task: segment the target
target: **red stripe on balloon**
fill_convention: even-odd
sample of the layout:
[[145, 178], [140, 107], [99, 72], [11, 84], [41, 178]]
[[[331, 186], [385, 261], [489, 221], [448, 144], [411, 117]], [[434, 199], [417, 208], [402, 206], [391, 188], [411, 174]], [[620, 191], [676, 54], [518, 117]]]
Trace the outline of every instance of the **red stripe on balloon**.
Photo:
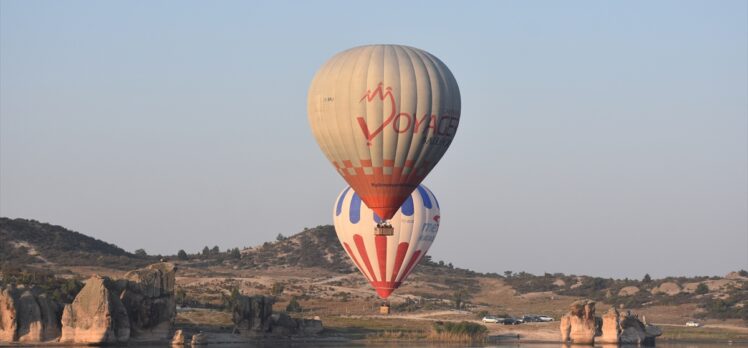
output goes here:
[[[352, 259], [358, 268], [362, 273], [364, 273], [362, 268], [356, 257], [348, 244], [344, 242], [344, 247], [349, 255]], [[367, 275], [365, 274], [364, 274], [365, 276]]]
[[379, 279], [386, 280], [386, 273], [387, 251], [387, 236], [375, 236], [375, 243], [377, 256], [379, 267], [380, 275]]
[[359, 235], [354, 235], [353, 239], [356, 245], [358, 251], [371, 277], [370, 281], [378, 281], [375, 275], [364, 244], [363, 238]]
[[406, 277], [407, 277], [417, 263], [421, 254], [421, 250], [416, 250], [413, 255], [408, 264], [406, 267], [406, 271], [403, 274], [398, 280], [401, 281]]
[[390, 281], [395, 282], [407, 252], [410, 243], [403, 242], [398, 245], [393, 271]]

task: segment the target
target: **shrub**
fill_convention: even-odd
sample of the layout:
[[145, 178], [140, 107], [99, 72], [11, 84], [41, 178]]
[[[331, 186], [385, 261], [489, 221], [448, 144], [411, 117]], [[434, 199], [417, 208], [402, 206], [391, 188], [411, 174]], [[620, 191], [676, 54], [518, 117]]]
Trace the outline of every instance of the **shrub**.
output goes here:
[[695, 290], [695, 293], [701, 295], [706, 294], [710, 291], [709, 290], [708, 286], [704, 283], [699, 283], [699, 284]]
[[432, 327], [432, 330], [428, 338], [435, 341], [466, 342], [481, 342], [485, 340], [488, 332], [487, 328], [483, 325], [465, 321], [457, 323], [451, 322], [435, 322]]
[[300, 312], [302, 311], [302, 307], [298, 301], [296, 296], [292, 296], [289, 303], [286, 308], [286, 312]]
[[180, 249], [177, 254], [178, 259], [183, 260], [187, 260], [188, 258], [188, 256], [184, 250]]

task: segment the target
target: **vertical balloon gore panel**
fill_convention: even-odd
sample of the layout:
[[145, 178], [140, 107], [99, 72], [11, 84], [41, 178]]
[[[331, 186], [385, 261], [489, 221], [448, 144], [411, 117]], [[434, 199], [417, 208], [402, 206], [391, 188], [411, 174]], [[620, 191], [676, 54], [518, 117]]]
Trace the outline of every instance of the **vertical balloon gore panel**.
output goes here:
[[308, 117], [312, 131], [320, 147], [336, 170], [357, 193], [365, 204], [385, 220], [390, 220], [442, 157], [451, 143], [459, 125], [461, 106], [460, 92], [456, 80], [445, 64], [428, 52], [407, 46], [393, 45], [370, 45], [353, 48], [336, 54], [319, 69], [310, 86], [308, 96]]
[[423, 185], [419, 185], [405, 200], [390, 220], [393, 230], [392, 236], [375, 235], [374, 228], [382, 219], [375, 211], [367, 207], [357, 193], [350, 186], [343, 190], [337, 198], [333, 207], [333, 219], [336, 233], [342, 246], [355, 265], [371, 284], [381, 298], [385, 299], [402, 284], [421, 258], [425, 255], [436, 237], [440, 222], [440, 210], [436, 198], [430, 190]]

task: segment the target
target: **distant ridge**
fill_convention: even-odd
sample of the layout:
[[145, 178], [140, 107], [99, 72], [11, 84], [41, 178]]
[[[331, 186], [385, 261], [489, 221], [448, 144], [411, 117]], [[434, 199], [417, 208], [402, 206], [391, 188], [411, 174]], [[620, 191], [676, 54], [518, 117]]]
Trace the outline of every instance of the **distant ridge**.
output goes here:
[[96, 265], [108, 267], [129, 269], [136, 266], [140, 266], [153, 261], [153, 257], [141, 257], [130, 253], [114, 245], [59, 226], [28, 219], [12, 219], [0, 216], [0, 264], [11, 264], [15, 266], [34, 264], [38, 265], [51, 264], [66, 266], [91, 266]]
[[324, 225], [313, 228], [306, 228], [301, 232], [288, 237], [279, 235], [275, 242], [267, 242], [261, 245], [242, 250], [241, 263], [249, 266], [266, 267], [274, 266], [289, 267], [319, 267], [342, 273], [348, 273], [354, 270], [353, 265], [346, 254], [339, 242], [333, 226], [329, 225]]

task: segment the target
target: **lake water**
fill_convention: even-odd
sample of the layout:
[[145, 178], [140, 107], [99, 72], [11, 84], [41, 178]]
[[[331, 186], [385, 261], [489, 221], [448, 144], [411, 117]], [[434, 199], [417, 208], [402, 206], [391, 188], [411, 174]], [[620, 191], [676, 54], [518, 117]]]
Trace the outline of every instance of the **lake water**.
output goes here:
[[[380, 343], [338, 342], [276, 342], [239, 344], [213, 344], [202, 347], [231, 348], [309, 348], [315, 347], [324, 348], [358, 347], [365, 348], [454, 348], [462, 347], [503, 348], [579, 348], [587, 346], [569, 346], [558, 343], [512, 343], [490, 344], [453, 344], [406, 342], [384, 342]], [[660, 342], [655, 346], [659, 348], [701, 348], [748, 347], [748, 342], [744, 343], [718, 343]], [[145, 348], [157, 348], [172, 347], [169, 345], [149, 345], [145, 346], [138, 346]], [[599, 344], [594, 346], [598, 348], [618, 348], [618, 345], [605, 345]], [[619, 346], [622, 348], [637, 348], [637, 346]]]

